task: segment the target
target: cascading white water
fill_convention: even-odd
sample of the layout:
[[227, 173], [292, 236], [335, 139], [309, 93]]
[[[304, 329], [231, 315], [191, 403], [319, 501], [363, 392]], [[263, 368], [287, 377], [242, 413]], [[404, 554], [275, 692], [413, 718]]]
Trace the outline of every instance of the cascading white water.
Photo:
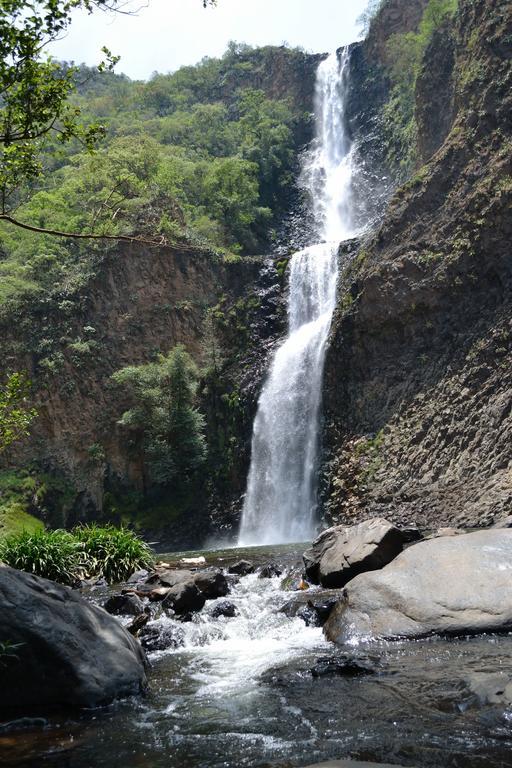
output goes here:
[[348, 48], [340, 55], [332, 54], [318, 66], [315, 98], [316, 138], [304, 166], [303, 179], [311, 194], [320, 243], [294, 254], [291, 260], [288, 308], [288, 335], [274, 356], [268, 377], [261, 394], [253, 430], [251, 463], [239, 537], [240, 545], [270, 544], [307, 540], [313, 532], [316, 503], [316, 472], [322, 380], [326, 343], [335, 306], [338, 271], [337, 254], [339, 243], [353, 235], [351, 186], [353, 163], [351, 143], [345, 127], [345, 108], [348, 72]]

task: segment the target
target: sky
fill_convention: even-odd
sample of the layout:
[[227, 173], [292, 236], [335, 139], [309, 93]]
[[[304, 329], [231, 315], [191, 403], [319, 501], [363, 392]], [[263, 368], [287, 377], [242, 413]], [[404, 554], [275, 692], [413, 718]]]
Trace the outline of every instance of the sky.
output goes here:
[[244, 42], [256, 46], [269, 44], [299, 46], [314, 52], [328, 52], [358, 39], [360, 30], [357, 21], [369, 0], [218, 0], [217, 7], [204, 9], [201, 0], [130, 0], [134, 9], [141, 8], [136, 15], [109, 14], [97, 11], [90, 15], [80, 11], [75, 12], [72, 24], [66, 37], [52, 45], [50, 53], [58, 59], [95, 65], [102, 59], [101, 47], [105, 45], [115, 54], [122, 57], [115, 71], [123, 72], [134, 79], [147, 79], [155, 71], [167, 73], [183, 65], [196, 64], [203, 56], [221, 56], [229, 40]]

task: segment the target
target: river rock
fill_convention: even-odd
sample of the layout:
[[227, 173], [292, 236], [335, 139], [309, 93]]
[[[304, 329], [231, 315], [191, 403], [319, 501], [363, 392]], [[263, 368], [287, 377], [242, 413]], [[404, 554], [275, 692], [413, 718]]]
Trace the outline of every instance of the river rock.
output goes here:
[[261, 568], [258, 575], [258, 578], [263, 579], [268, 579], [276, 577], [281, 576], [284, 570], [278, 565], [274, 563], [269, 563]]
[[343, 599], [337, 604], [324, 628], [325, 634], [329, 639], [341, 644], [357, 640], [376, 638], [387, 639], [424, 637], [437, 634], [451, 636], [512, 630], [512, 529], [479, 531], [474, 533], [443, 537], [421, 542], [407, 549], [381, 571], [358, 575], [345, 587]]
[[347, 655], [342, 657], [326, 657], [318, 659], [315, 665], [311, 670], [312, 676], [316, 678], [337, 676], [338, 677], [354, 677], [372, 674], [377, 671], [375, 664], [371, 662], [369, 658], [354, 658]]
[[499, 704], [510, 705], [512, 702], [512, 680], [510, 676], [504, 672], [488, 673], [481, 673], [475, 672], [466, 681], [472, 693], [476, 695], [480, 704]]
[[184, 641], [184, 635], [183, 630], [175, 625], [158, 622], [152, 622], [141, 629], [139, 637], [143, 648], [148, 652], [160, 651], [178, 647], [182, 645]]
[[498, 520], [493, 524], [492, 528], [497, 529], [504, 529], [512, 528], [512, 516], [507, 516]]
[[245, 560], [241, 560], [231, 565], [228, 569], [228, 573], [241, 576], [245, 576], [250, 574], [255, 571], [255, 566], [250, 562]]
[[380, 517], [352, 526], [337, 526], [326, 530], [314, 541], [310, 549], [305, 552], [303, 556], [306, 574], [309, 580], [325, 587], [342, 587], [358, 574], [379, 569], [391, 562], [403, 549], [403, 541], [400, 531], [392, 524]]
[[2, 691], [0, 698], [0, 712], [14, 712], [33, 715], [44, 714], [48, 709], [76, 707], [95, 707], [106, 704], [116, 698], [141, 693], [146, 687], [145, 656], [138, 641], [127, 632], [119, 621], [100, 608], [87, 601], [76, 591], [42, 578], [0, 564], [0, 643], [13, 645], [13, 656], [4, 658], [1, 669]]
[[169, 592], [162, 602], [162, 606], [165, 610], [170, 609], [177, 615], [200, 611], [206, 602], [206, 598], [193, 581], [185, 581], [169, 588]]
[[104, 609], [109, 613], [115, 615], [126, 615], [137, 616], [144, 613], [144, 604], [140, 598], [135, 593], [114, 594], [104, 603]]
[[290, 618], [297, 617], [302, 618], [308, 626], [323, 626], [327, 620], [334, 607], [344, 594], [342, 590], [318, 590], [298, 593], [281, 607], [279, 610]]
[[156, 572], [157, 582], [155, 582], [155, 574], [151, 575], [149, 583], [153, 585], [157, 583], [162, 586], [174, 589], [180, 585], [191, 584], [196, 586], [205, 599], [215, 599], [226, 596], [229, 591], [229, 585], [225, 575], [220, 569], [213, 568], [209, 568], [198, 571], [194, 571], [179, 569], [168, 569]]
[[214, 605], [209, 614], [214, 618], [222, 617], [231, 618], [237, 616], [238, 612], [235, 604], [230, 601], [224, 600]]

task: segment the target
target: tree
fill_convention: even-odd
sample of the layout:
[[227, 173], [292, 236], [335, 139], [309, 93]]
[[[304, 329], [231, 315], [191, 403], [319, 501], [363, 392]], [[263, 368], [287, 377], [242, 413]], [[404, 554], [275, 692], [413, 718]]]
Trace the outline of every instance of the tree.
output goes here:
[[6, 451], [14, 442], [28, 435], [30, 425], [37, 414], [36, 410], [27, 404], [31, 383], [23, 373], [13, 373], [8, 377], [6, 382], [0, 390], [0, 454]]
[[[71, 23], [73, 10], [81, 8], [91, 12], [95, 9], [127, 12], [127, 3], [122, 0], [6, 0], [0, 4], [0, 220], [35, 231], [39, 228], [20, 223], [13, 215], [20, 201], [20, 190], [42, 174], [42, 157], [44, 152], [53, 149], [56, 140], [64, 144], [76, 139], [91, 151], [105, 132], [104, 126], [96, 122], [84, 124], [81, 119], [80, 108], [70, 102], [69, 97], [75, 89], [78, 69], [55, 61], [44, 54], [45, 48], [64, 33]], [[111, 70], [118, 60], [104, 47], [105, 61], [99, 64], [99, 71]], [[68, 236], [72, 234], [48, 229], [49, 234]], [[214, 0], [203, 0], [203, 6], [214, 4]]]
[[130, 366], [117, 371], [111, 378], [123, 393], [129, 406], [123, 413], [119, 421], [120, 426], [125, 429], [131, 437], [135, 450], [141, 452], [150, 478], [154, 484], [182, 489], [187, 485], [206, 458], [206, 445], [204, 435], [204, 419], [194, 405], [198, 381], [197, 367], [183, 345], [176, 345], [167, 356], [160, 355], [156, 362], [138, 366]]

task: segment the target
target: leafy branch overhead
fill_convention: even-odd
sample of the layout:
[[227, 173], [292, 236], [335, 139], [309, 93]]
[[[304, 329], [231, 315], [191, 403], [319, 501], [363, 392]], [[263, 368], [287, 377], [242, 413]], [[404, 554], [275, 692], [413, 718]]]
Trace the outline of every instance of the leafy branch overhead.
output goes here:
[[[78, 68], [52, 59], [46, 52], [48, 44], [65, 34], [72, 20], [74, 10], [82, 9], [91, 13], [95, 10], [130, 12], [130, 4], [121, 0], [46, 0], [35, 2], [28, 0], [10, 0], [0, 3], [0, 219], [11, 224], [20, 224], [13, 214], [19, 206], [27, 187], [42, 175], [44, 160], [56, 152], [59, 145], [75, 141], [91, 152], [105, 133], [105, 126], [98, 120], [83, 121], [80, 107], [70, 99], [77, 86]], [[97, 66], [100, 72], [111, 71], [119, 59], [103, 47], [104, 60]], [[68, 237], [74, 234], [53, 230], [50, 234]], [[213, 4], [210, 0], [205, 0], [204, 5]]]

